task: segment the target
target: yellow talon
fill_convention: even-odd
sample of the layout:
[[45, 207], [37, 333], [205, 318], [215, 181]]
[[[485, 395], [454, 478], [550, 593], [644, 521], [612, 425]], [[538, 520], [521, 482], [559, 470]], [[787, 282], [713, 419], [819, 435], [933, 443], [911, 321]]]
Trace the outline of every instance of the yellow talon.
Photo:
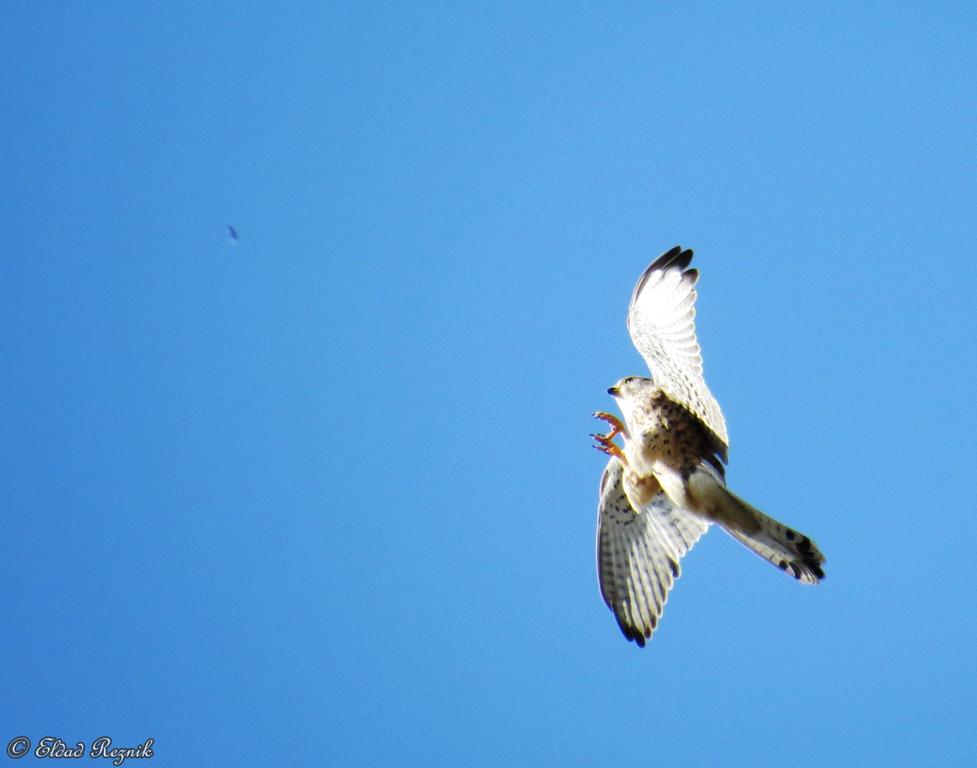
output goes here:
[[594, 418], [605, 421], [610, 425], [612, 429], [606, 436], [609, 440], [619, 434], [626, 434], [626, 428], [618, 418], [612, 414], [600, 411], [599, 411], [592, 414]]
[[628, 464], [627, 459], [622, 448], [614, 443], [610, 435], [605, 435], [593, 434], [592, 436], [597, 443], [594, 448], [610, 456], [615, 456], [626, 465]]

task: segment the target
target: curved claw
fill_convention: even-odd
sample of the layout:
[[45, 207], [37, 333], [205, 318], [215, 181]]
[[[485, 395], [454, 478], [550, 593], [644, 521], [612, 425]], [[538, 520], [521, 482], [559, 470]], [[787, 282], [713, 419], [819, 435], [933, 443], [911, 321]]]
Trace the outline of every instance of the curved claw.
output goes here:
[[592, 417], [606, 422], [611, 427], [611, 431], [607, 435], [608, 439], [620, 434], [627, 434], [625, 425], [615, 415], [602, 411], [592, 413]]
[[628, 463], [625, 455], [621, 447], [616, 444], [609, 435], [592, 434], [591, 437], [597, 442], [593, 447], [599, 451], [608, 455], [616, 457], [624, 463]]

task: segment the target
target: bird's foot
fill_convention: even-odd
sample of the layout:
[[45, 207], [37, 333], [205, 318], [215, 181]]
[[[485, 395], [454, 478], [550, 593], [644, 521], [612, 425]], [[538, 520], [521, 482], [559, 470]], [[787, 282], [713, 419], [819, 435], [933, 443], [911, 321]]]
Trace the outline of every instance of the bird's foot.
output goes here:
[[594, 434], [592, 436], [596, 442], [593, 447], [597, 450], [610, 456], [616, 457], [626, 465], [628, 464], [626, 456], [622, 448], [615, 443], [608, 437], [604, 435]]
[[609, 435], [595, 434], [590, 435], [595, 441], [594, 448], [599, 451], [608, 455], [616, 457], [625, 465], [629, 464], [622, 448], [616, 444]]
[[594, 418], [607, 422], [611, 429], [607, 434], [592, 434], [591, 436], [596, 442], [594, 448], [610, 456], [614, 456], [621, 460], [624, 464], [628, 463], [622, 448], [613, 442], [613, 438], [619, 434], [626, 434], [626, 429], [624, 425], [615, 415], [599, 411], [592, 414]]
[[597, 419], [607, 422], [613, 428], [605, 437], [610, 440], [619, 434], [626, 434], [626, 428], [618, 418], [612, 414], [606, 412], [598, 411], [591, 415]]

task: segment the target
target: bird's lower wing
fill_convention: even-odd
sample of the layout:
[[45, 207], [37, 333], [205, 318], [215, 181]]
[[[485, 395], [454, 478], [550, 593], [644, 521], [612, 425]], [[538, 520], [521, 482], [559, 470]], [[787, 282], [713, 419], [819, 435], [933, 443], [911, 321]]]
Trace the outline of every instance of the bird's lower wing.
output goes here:
[[674, 580], [680, 575], [679, 561], [689, 551], [708, 528], [707, 521], [673, 505], [663, 493], [657, 494], [650, 503], [637, 512], [632, 507], [623, 488], [623, 466], [617, 458], [611, 458], [602, 476], [597, 526], [597, 565], [601, 596], [614, 614], [625, 637], [642, 647], [656, 628]]

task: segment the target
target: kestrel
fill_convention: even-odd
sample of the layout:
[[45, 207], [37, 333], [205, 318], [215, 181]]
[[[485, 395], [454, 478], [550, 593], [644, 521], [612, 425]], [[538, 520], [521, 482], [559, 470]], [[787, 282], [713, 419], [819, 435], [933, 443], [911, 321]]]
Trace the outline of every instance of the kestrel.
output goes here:
[[[689, 268], [693, 251], [676, 246], [656, 259], [640, 277], [634, 289], [628, 311], [628, 326], [632, 341], [650, 369], [653, 379], [636, 376], [624, 377], [608, 390], [624, 415], [624, 423], [603, 411], [593, 414], [613, 427], [607, 435], [594, 435], [597, 448], [611, 457], [601, 477], [597, 527], [597, 567], [601, 594], [626, 638], [643, 646], [657, 626], [674, 579], [680, 575], [680, 560], [714, 522], [746, 547], [804, 584], [814, 584], [824, 577], [824, 557], [809, 537], [772, 519], [730, 492], [725, 485], [728, 438], [723, 414], [704, 381], [701, 355], [694, 328], [697, 270]], [[623, 448], [613, 441], [619, 433], [623, 439]]]

